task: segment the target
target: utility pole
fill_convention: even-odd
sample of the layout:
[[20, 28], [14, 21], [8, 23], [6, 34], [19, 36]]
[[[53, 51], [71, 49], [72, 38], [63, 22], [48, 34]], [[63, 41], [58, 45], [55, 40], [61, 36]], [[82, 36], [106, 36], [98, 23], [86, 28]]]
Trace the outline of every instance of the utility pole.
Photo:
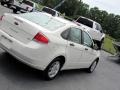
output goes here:
[[64, 1], [61, 1], [58, 5], [53, 8], [54, 10], [55, 8], [55, 10], [63, 4], [66, 0], [62, 0]]

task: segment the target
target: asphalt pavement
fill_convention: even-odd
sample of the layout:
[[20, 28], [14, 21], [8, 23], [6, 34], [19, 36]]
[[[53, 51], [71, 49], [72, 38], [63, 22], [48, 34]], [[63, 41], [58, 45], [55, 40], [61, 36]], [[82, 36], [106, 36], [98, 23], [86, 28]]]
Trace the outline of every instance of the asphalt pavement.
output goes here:
[[[120, 60], [117, 59], [119, 58], [114, 57], [110, 54], [103, 51], [101, 51], [101, 54], [100, 61], [95, 71], [91, 74], [89, 74], [85, 72], [82, 70], [76, 70], [62, 71], [59, 76], [55, 79], [51, 81], [45, 81], [42, 79], [41, 72], [37, 70], [31, 68], [17, 61], [16, 59], [5, 52], [3, 51], [5, 50], [0, 49], [0, 90], [120, 90]], [[11, 13], [12, 11], [9, 9], [0, 5], [0, 15], [7, 12]]]

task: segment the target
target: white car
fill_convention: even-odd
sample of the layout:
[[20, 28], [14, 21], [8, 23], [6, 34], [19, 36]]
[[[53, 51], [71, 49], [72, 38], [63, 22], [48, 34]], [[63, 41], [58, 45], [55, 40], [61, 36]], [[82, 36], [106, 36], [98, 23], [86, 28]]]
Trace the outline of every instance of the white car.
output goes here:
[[76, 24], [84, 28], [84, 30], [88, 32], [91, 36], [96, 44], [98, 45], [98, 46], [100, 50], [105, 37], [105, 33], [104, 35], [102, 28], [100, 24], [92, 20], [85, 17], [80, 16], [75, 22], [76, 23], [78, 23]]
[[80, 27], [73, 23], [62, 18], [56, 17], [54, 17], [48, 14], [40, 12], [32, 12], [30, 13], [26, 13], [17, 15], [13, 14], [7, 14], [9, 13], [3, 14], [5, 15], [1, 17], [0, 26], [0, 47], [22, 62], [34, 68], [44, 71], [44, 75], [48, 81], [49, 80], [54, 79], [59, 72], [61, 70], [72, 69], [87, 68], [88, 72], [93, 72], [96, 67], [97, 63], [98, 63], [100, 54], [98, 50], [94, 50], [97, 49], [94, 45], [93, 41], [87, 32], [83, 31]]
[[39, 6], [34, 2], [29, 0], [13, 0], [11, 7], [12, 9], [13, 7], [13, 12], [16, 13], [19, 11], [22, 12], [31, 12], [37, 9], [35, 8]]

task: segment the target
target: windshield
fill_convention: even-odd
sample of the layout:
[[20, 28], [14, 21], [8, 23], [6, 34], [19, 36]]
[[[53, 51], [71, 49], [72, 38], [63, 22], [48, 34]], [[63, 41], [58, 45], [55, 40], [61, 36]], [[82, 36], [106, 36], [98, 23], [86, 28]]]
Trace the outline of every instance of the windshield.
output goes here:
[[26, 19], [39, 25], [51, 31], [53, 31], [60, 28], [65, 26], [65, 23], [61, 22], [53, 17], [51, 16], [49, 16], [40, 12], [34, 12], [32, 13], [27, 13], [19, 15], [21, 16], [21, 17]]
[[83, 18], [80, 17], [77, 21], [77, 22], [87, 26], [91, 28], [93, 28], [93, 22], [87, 19]]
[[26, 4], [33, 7], [33, 3], [29, 1], [25, 0], [23, 0], [22, 3]]
[[57, 15], [55, 14], [57, 13], [53, 10], [49, 8], [44, 7], [42, 10], [44, 12], [51, 14], [53, 16]]

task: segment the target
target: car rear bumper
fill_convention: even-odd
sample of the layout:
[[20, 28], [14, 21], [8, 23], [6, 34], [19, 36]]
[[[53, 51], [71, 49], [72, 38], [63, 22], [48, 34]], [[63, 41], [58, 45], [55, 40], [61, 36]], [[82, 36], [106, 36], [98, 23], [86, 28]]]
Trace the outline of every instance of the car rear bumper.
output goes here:
[[[31, 44], [26, 45], [16, 40], [12, 37], [7, 34], [1, 30], [0, 29], [0, 48], [1, 48], [3, 49], [16, 58], [20, 61], [32, 67], [40, 70], [44, 70], [46, 67], [46, 62], [44, 61], [47, 61], [42, 59], [45, 59], [43, 55], [44, 54], [42, 49], [40, 53], [39, 51], [41, 50], [37, 49], [40, 47], [36, 45], [32, 45], [37, 42], [34, 42], [34, 43], [30, 45]], [[5, 44], [4, 45], [2, 41], [1, 43], [2, 39], [2, 36], [4, 36], [9, 39], [12, 40], [12, 44], [7, 43]]]

